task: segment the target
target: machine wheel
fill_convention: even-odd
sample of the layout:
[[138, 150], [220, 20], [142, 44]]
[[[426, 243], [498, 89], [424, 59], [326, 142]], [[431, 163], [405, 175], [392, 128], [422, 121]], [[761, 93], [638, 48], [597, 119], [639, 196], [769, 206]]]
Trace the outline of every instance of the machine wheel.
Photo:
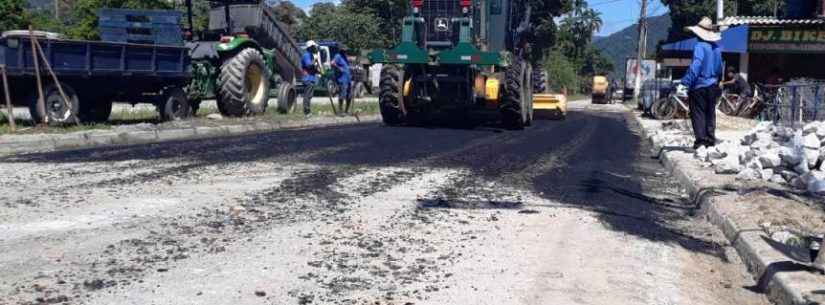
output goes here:
[[48, 84], [43, 90], [44, 98], [45, 113], [41, 114], [37, 110], [38, 93], [36, 91], [32, 93], [29, 104], [29, 108], [32, 119], [36, 122], [43, 122], [44, 117], [48, 117], [48, 124], [53, 125], [57, 125], [67, 123], [75, 123], [79, 109], [79, 99], [75, 90], [66, 83], [59, 82], [69, 102], [64, 102], [57, 85], [53, 83]]
[[297, 93], [293, 85], [289, 83], [283, 82], [279, 85], [277, 100], [277, 106], [278, 112], [284, 114], [291, 113], [294, 109], [296, 104], [297, 98]]
[[190, 117], [192, 113], [192, 109], [185, 93], [181, 88], [171, 88], [166, 91], [162, 101], [158, 108], [159, 110], [162, 121], [168, 121], [185, 119]]
[[533, 119], [533, 96], [535, 88], [534, 86], [533, 69], [531, 64], [527, 62], [527, 66], [525, 76], [524, 91], [526, 95], [525, 100], [525, 104], [527, 108], [526, 115], [525, 126], [531, 126]]
[[219, 91], [217, 96], [220, 113], [227, 116], [241, 116], [262, 113], [266, 110], [269, 97], [270, 81], [269, 73], [262, 55], [257, 49], [247, 48], [240, 51], [234, 56], [223, 63], [218, 80]]
[[546, 72], [540, 69], [538, 70], [533, 70], [532, 75], [533, 93], [546, 93], [547, 90], [546, 85], [547, 81]]
[[403, 72], [396, 65], [384, 65], [381, 71], [380, 79], [379, 106], [383, 122], [387, 125], [393, 126], [402, 124], [405, 118], [403, 100], [402, 84], [404, 79]]
[[527, 109], [525, 101], [525, 95], [524, 84], [526, 68], [525, 70], [525, 63], [521, 60], [517, 59], [512, 64], [505, 72], [504, 94], [500, 109], [503, 123], [506, 128], [517, 130], [523, 129], [526, 124], [527, 118]]
[[87, 96], [83, 95], [80, 103], [78, 116], [82, 122], [102, 123], [108, 121], [112, 111], [113, 103], [110, 96], [101, 96], [97, 95]]

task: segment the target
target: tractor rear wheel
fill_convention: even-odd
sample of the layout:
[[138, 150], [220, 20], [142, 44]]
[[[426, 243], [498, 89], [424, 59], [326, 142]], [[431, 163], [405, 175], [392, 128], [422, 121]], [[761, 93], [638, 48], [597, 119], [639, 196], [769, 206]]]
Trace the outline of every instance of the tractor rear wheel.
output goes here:
[[[528, 109], [525, 100], [526, 99], [524, 83], [525, 79], [526, 65], [522, 60], [516, 59], [505, 72], [504, 93], [503, 99], [500, 108], [503, 123], [506, 128], [517, 130], [523, 129], [527, 122], [527, 115]], [[528, 88], [530, 91], [532, 88]]]
[[257, 49], [247, 48], [240, 51], [231, 58], [225, 61], [221, 67], [220, 74], [218, 79], [219, 91], [217, 97], [219, 109], [222, 114], [228, 116], [243, 116], [252, 114], [263, 113], [266, 109], [269, 97], [270, 81], [269, 72], [265, 64], [263, 56]]
[[381, 71], [380, 82], [379, 103], [380, 111], [383, 121], [386, 125], [393, 126], [402, 124], [405, 118], [403, 100], [403, 94], [402, 90], [404, 77], [403, 72], [400, 68], [394, 65], [384, 65]]

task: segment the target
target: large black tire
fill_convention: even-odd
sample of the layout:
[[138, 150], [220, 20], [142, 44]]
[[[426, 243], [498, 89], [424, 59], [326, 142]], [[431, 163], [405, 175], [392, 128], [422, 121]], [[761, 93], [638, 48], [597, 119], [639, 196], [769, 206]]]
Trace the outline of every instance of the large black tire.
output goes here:
[[270, 73], [265, 64], [264, 58], [258, 50], [251, 48], [245, 48], [223, 63], [218, 80], [218, 87], [217, 102], [221, 113], [226, 116], [243, 116], [265, 112], [268, 103], [270, 84]]
[[102, 123], [108, 121], [112, 111], [113, 103], [109, 96], [89, 97], [83, 96], [83, 97], [79, 106], [79, 117], [82, 122], [87, 123]]
[[277, 100], [277, 109], [279, 113], [285, 114], [293, 112], [295, 108], [297, 99], [297, 93], [293, 85], [286, 82], [282, 82], [279, 86]]
[[500, 105], [500, 110], [502, 118], [502, 122], [506, 128], [516, 130], [523, 129], [527, 122], [527, 114], [528, 110], [525, 101], [525, 89], [524, 85], [526, 68], [525, 62], [517, 58], [505, 72], [504, 94], [502, 102]]
[[64, 102], [57, 85], [55, 83], [51, 83], [44, 87], [43, 92], [44, 99], [45, 113], [39, 113], [37, 110], [38, 94], [36, 90], [30, 95], [29, 108], [32, 119], [36, 122], [43, 122], [44, 117], [48, 117], [48, 125], [59, 125], [69, 123], [74, 123], [79, 120], [78, 115], [80, 108], [79, 98], [75, 90], [66, 83], [60, 82], [60, 85], [68, 100], [68, 103]]
[[533, 70], [532, 75], [533, 93], [547, 93], [547, 85], [546, 87], [547, 81], [546, 72], [541, 69], [536, 69], [538, 70]]
[[386, 64], [382, 68], [380, 78], [379, 107], [383, 122], [387, 125], [393, 126], [402, 124], [405, 120], [403, 100], [403, 92], [402, 92], [404, 77], [403, 72], [398, 66]]
[[170, 88], [165, 90], [163, 98], [158, 106], [159, 113], [162, 121], [169, 121], [186, 119], [192, 116], [192, 109], [188, 99], [183, 89], [179, 88]]
[[533, 116], [533, 96], [535, 89], [533, 81], [533, 69], [532, 64], [528, 63], [527, 64], [525, 75], [524, 91], [526, 95], [525, 100], [526, 111], [526, 115], [525, 126], [532, 126]]

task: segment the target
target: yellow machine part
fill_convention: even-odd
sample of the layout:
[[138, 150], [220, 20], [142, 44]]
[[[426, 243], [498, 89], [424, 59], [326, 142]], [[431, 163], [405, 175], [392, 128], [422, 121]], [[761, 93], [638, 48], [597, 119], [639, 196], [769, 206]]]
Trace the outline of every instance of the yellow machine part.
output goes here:
[[567, 111], [567, 103], [566, 96], [562, 94], [533, 94], [533, 103], [534, 115], [537, 117], [543, 117], [548, 114], [552, 118], [564, 118]]
[[488, 103], [498, 103], [500, 98], [500, 82], [497, 78], [489, 77], [485, 83], [485, 97]]
[[411, 93], [412, 87], [412, 79], [409, 79], [405, 81], [403, 85], [402, 93], [404, 97], [409, 97]]
[[607, 92], [608, 88], [608, 81], [606, 77], [604, 76], [598, 75], [593, 77], [593, 82], [592, 93], [595, 94], [604, 94]]

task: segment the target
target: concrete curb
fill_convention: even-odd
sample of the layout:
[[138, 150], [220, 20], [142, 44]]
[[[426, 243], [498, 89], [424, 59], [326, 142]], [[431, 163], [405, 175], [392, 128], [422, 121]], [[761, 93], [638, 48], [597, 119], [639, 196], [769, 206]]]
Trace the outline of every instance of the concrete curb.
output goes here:
[[98, 130], [86, 131], [64, 134], [48, 134], [20, 135], [0, 137], [0, 156], [26, 153], [56, 151], [98, 147], [155, 143], [184, 140], [209, 138], [262, 133], [281, 130], [328, 127], [361, 123], [371, 123], [380, 121], [380, 115], [369, 115], [358, 117], [324, 117], [307, 120], [291, 120], [275, 122], [257, 121], [251, 123], [220, 126], [197, 126], [174, 128], [157, 128], [146, 130], [139, 130], [120, 132], [108, 130]]
[[[646, 130], [640, 118], [634, 113], [633, 117], [639, 125], [645, 139], [651, 141], [661, 163], [687, 190], [691, 197], [695, 199], [710, 222], [720, 229], [735, 249], [749, 270], [757, 281], [756, 289], [764, 293], [772, 303], [783, 305], [803, 305], [821, 304], [825, 296], [813, 296], [810, 291], [825, 289], [825, 277], [804, 270], [804, 265], [796, 263], [766, 242], [767, 236], [757, 224], [737, 223], [730, 208], [736, 194], [723, 194], [717, 191], [725, 188], [725, 184], [718, 181], [710, 181], [693, 176], [691, 172], [696, 172], [700, 167], [689, 153], [678, 151], [666, 151], [662, 149], [662, 143], [655, 143], [648, 130]], [[782, 269], [790, 267], [791, 271]]]

